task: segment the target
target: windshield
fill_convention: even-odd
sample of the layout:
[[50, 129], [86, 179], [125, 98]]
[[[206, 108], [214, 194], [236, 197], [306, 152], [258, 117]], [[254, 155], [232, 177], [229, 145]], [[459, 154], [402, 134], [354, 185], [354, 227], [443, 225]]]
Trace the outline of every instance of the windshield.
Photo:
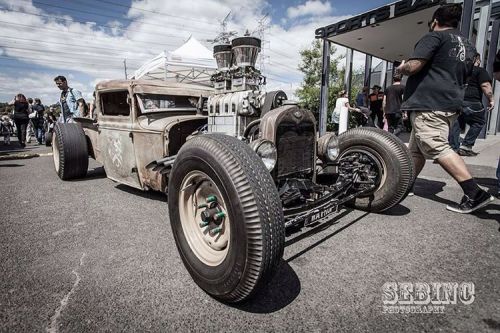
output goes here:
[[163, 112], [168, 111], [196, 110], [196, 107], [200, 97], [186, 96], [170, 95], [148, 94], [137, 94], [139, 104], [141, 109], [142, 113]]

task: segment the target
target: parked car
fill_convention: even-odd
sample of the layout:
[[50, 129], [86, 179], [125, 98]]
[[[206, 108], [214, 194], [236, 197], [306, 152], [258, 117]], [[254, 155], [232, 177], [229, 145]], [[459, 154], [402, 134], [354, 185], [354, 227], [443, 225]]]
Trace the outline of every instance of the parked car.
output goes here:
[[260, 88], [266, 80], [254, 66], [261, 41], [250, 36], [233, 39], [232, 45], [217, 45], [213, 50], [219, 69], [213, 76], [214, 88], [142, 81], [111, 81], [98, 84], [96, 88], [97, 121], [76, 118], [76, 124], [56, 124], [53, 138], [54, 164], [59, 177], [64, 180], [85, 177], [89, 156], [102, 163], [109, 179], [141, 189], [167, 192], [170, 222], [180, 255], [193, 280], [210, 295], [224, 302], [238, 302], [248, 299], [267, 284], [282, 259], [287, 228], [312, 226], [331, 220], [342, 205], [379, 213], [397, 205], [409, 192], [415, 176], [413, 163], [407, 148], [398, 138], [382, 130], [371, 128], [355, 128], [337, 136], [331, 132], [319, 137], [313, 113], [289, 101], [283, 91], [265, 92]]

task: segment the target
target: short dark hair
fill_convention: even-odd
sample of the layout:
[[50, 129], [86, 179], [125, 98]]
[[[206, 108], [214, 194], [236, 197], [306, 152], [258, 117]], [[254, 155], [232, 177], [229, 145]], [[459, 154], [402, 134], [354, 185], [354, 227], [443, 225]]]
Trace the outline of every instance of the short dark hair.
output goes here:
[[28, 98], [28, 102], [31, 103], [33, 102], [33, 98]]
[[65, 76], [59, 75], [60, 76], [56, 76], [54, 79], [55, 83], [57, 81], [67, 82], [67, 78], [66, 80]]
[[440, 7], [435, 11], [432, 17], [432, 22], [435, 18], [439, 24], [441, 26], [457, 28], [461, 20], [462, 10], [462, 4], [448, 4]]

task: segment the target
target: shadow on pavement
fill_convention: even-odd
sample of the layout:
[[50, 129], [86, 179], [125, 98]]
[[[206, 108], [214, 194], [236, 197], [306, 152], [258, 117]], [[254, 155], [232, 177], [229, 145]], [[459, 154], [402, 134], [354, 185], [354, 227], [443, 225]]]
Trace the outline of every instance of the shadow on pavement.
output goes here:
[[[289, 264], [292, 261], [339, 233], [368, 215], [370, 213], [366, 213], [359, 217], [303, 250], [282, 262], [276, 274], [268, 286], [259, 292], [249, 301], [233, 307], [247, 312], [258, 313], [271, 313], [279, 310], [285, 307], [292, 302], [300, 294], [301, 286], [299, 278]], [[286, 241], [285, 246], [289, 246], [305, 238], [325, 230], [335, 224], [338, 224], [340, 219], [353, 211], [352, 209], [346, 209], [332, 220], [318, 225], [297, 236]]]
[[[500, 204], [498, 204], [499, 200], [497, 199], [491, 204], [490, 204], [483, 208], [471, 214], [481, 219], [490, 220], [494, 220], [498, 222], [500, 225]], [[493, 210], [497, 212], [495, 213], [490, 213], [487, 211], [491, 211]], [[497, 231], [500, 231], [500, 227], [499, 230]]]
[[383, 215], [396, 216], [404, 216], [410, 213], [411, 211], [410, 209], [405, 206], [399, 204], [387, 210], [382, 213]]
[[415, 183], [414, 190], [415, 195], [424, 198], [441, 203], [447, 205], [455, 203], [450, 200], [444, 199], [436, 195], [441, 192], [442, 192], [444, 187], [447, 186], [445, 182], [431, 180], [419, 178], [418, 177]]
[[497, 321], [493, 319], [483, 319], [483, 322], [487, 324], [488, 325], [490, 329], [499, 330], [500, 330], [500, 322]]
[[115, 187], [125, 192], [145, 198], [158, 201], [167, 202], [167, 197], [164, 193], [156, 191], [148, 190], [150, 191], [143, 191], [123, 184], [119, 184], [115, 186]]
[[253, 298], [243, 304], [232, 305], [237, 309], [247, 312], [256, 313], [270, 313], [275, 312], [285, 307], [294, 301], [300, 293], [301, 289], [300, 281], [295, 272], [287, 262], [282, 261], [274, 277], [267, 286], [255, 294]]
[[[334, 232], [311, 245], [287, 259], [286, 262], [290, 262], [294, 260], [313, 249], [339, 233], [344, 230], [351, 226], [365, 217], [371, 213], [367, 212], [350, 222], [344, 226], [334, 231]], [[288, 242], [285, 245], [287, 246], [291, 244], [287, 244]], [[317, 232], [321, 231], [319, 230], [320, 231], [315, 231]], [[325, 229], [320, 229], [323, 230]]]
[[91, 179], [99, 179], [106, 178], [106, 174], [104, 169], [105, 168], [101, 166], [87, 171], [87, 175], [83, 178], [70, 180], [73, 182], [87, 181]]
[[0, 167], [19, 167], [24, 166], [24, 164], [8, 163], [6, 164], [0, 164]]

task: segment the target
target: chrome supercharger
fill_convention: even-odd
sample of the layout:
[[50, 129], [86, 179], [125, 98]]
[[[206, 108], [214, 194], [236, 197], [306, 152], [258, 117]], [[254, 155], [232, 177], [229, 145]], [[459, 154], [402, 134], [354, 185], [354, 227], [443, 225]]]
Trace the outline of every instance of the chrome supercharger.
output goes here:
[[233, 39], [231, 44], [214, 45], [214, 55], [218, 68], [211, 78], [215, 89], [215, 94], [208, 99], [208, 132], [217, 133], [222, 133], [242, 139], [246, 128], [253, 121], [259, 119], [262, 108], [265, 104], [266, 94], [261, 88], [265, 83], [265, 77], [254, 67], [261, 48], [261, 39], [246, 36]]

